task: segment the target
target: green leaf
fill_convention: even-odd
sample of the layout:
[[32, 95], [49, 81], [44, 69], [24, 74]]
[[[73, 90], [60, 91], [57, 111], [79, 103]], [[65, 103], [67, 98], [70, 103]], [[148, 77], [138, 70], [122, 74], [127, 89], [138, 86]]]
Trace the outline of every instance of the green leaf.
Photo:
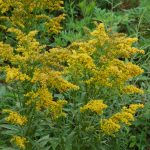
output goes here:
[[16, 150], [16, 149], [9, 147], [5, 147], [1, 146], [0, 149], [1, 150]]

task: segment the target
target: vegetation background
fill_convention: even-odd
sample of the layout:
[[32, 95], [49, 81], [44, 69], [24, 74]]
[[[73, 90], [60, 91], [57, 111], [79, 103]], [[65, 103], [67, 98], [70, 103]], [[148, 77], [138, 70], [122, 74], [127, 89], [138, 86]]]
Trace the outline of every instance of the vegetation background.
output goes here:
[[[88, 27], [92, 29], [94, 21], [101, 22], [105, 24], [107, 28], [111, 28], [111, 30], [122, 33], [126, 33], [129, 37], [137, 37], [139, 40], [135, 47], [145, 50], [145, 55], [141, 56], [142, 55], [136, 55], [130, 60], [133, 62], [141, 66], [144, 70], [144, 74], [131, 82], [138, 84], [145, 90], [145, 94], [141, 96], [135, 96], [131, 98], [134, 100], [138, 100], [143, 99], [141, 100], [145, 103], [145, 107], [143, 111], [143, 115], [133, 124], [131, 131], [129, 131], [129, 135], [128, 139], [130, 144], [130, 149], [146, 150], [150, 149], [150, 12], [150, 0], [79, 0], [75, 1], [71, 0], [65, 0], [65, 10], [68, 15], [64, 25], [64, 29], [58, 37], [56, 37], [56, 42], [58, 45], [65, 46], [72, 42], [85, 36], [84, 27]], [[124, 141], [120, 142], [121, 138], [118, 142], [120, 144]]]
[[[38, 38], [41, 39], [41, 43], [47, 44], [47, 48], [53, 48], [57, 46], [66, 47], [72, 43], [78, 40], [86, 38], [86, 32], [88, 32], [88, 28], [92, 30], [95, 28], [94, 22], [104, 23], [106, 28], [111, 31], [115, 32], [124, 33], [131, 37], [137, 37], [139, 40], [134, 46], [145, 51], [144, 55], [135, 54], [132, 58], [128, 60], [138, 65], [143, 69], [144, 69], [144, 73], [136, 78], [132, 79], [131, 83], [135, 84], [144, 89], [144, 95], [133, 95], [130, 97], [132, 101], [141, 102], [145, 104], [144, 109], [140, 113], [137, 120], [131, 125], [130, 129], [126, 129], [126, 133], [120, 137], [118, 136], [112, 140], [108, 138], [101, 146], [102, 150], [112, 149], [115, 150], [149, 150], [150, 148], [150, 12], [150, 0], [64, 0], [64, 12], [66, 16], [62, 23], [63, 28], [60, 33], [56, 35], [52, 35], [47, 39], [43, 39], [39, 36]], [[61, 148], [65, 150], [76, 150], [72, 147], [73, 143], [71, 140], [74, 136], [74, 132], [71, 132], [68, 136], [67, 133], [68, 128], [69, 127], [65, 126], [64, 133], [60, 135], [62, 139], [61, 142], [56, 137], [48, 141], [51, 137], [47, 136], [37, 141], [43, 144], [43, 148], [49, 141], [52, 146], [51, 149], [56, 150], [58, 144], [66, 143], [69, 146], [62, 146]], [[1, 110], [11, 103], [12, 93], [8, 92], [8, 90], [3, 82], [4, 75], [0, 73], [0, 110]], [[0, 141], [0, 149], [5, 150], [13, 150], [10, 145], [6, 146], [4, 141], [5, 137], [5, 133], [3, 132], [4, 126], [0, 124], [0, 130], [1, 134]], [[13, 43], [12, 36], [8, 35], [1, 29], [0, 36], [0, 40], [4, 40], [4, 39], [8, 42]], [[92, 147], [93, 143], [89, 141], [89, 146], [93, 148], [90, 150], [98, 150], [94, 146]], [[55, 131], [51, 134], [57, 134], [61, 131], [61, 127], [58, 127], [59, 131]], [[79, 142], [81, 145], [88, 144], [83, 142]], [[59, 97], [63, 96], [58, 94], [57, 96]], [[46, 149], [42, 148], [42, 150], [48, 150], [48, 148]], [[91, 135], [89, 133], [87, 136]], [[109, 141], [108, 144], [106, 141]], [[81, 149], [82, 146], [78, 149]]]

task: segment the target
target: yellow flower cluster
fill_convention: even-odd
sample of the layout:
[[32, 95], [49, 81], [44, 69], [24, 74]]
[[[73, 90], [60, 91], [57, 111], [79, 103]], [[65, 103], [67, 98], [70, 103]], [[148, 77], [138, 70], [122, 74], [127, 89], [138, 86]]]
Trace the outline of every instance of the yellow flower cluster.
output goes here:
[[26, 124], [27, 122], [27, 117], [25, 116], [20, 115], [19, 113], [11, 110], [3, 110], [4, 113], [9, 113], [9, 116], [5, 118], [6, 121], [16, 125], [18, 125], [22, 126]]
[[125, 82], [133, 77], [134, 77], [144, 72], [143, 71], [139, 66], [138, 66], [131, 63], [126, 63], [122, 61], [117, 59], [112, 59], [114, 60], [109, 60], [107, 63], [98, 70], [95, 70], [94, 72], [94, 76], [85, 82], [89, 83], [87, 84], [94, 83], [95, 83], [99, 85], [101, 84], [101, 85], [109, 87], [114, 87], [118, 86], [119, 87], [123, 86]]
[[27, 75], [20, 72], [18, 68], [13, 68], [7, 67], [6, 70], [6, 82], [9, 82], [17, 80], [23, 81], [26, 80], [30, 80], [30, 77]]
[[[35, 39], [35, 35], [37, 34], [37, 31], [31, 31], [27, 34], [26, 34], [20, 30], [15, 28], [10, 28], [9, 27], [8, 32], [15, 33], [17, 42], [17, 43], [14, 49], [9, 45], [8, 44], [0, 43], [0, 49], [3, 53], [1, 53], [0, 57], [3, 61], [3, 63], [6, 59], [10, 61], [11, 67], [7, 64], [8, 65], [3, 68], [5, 68], [6, 78], [6, 82], [15, 81], [15, 82], [27, 80], [27, 84], [31, 85], [31, 87], [34, 85], [38, 85], [36, 90], [34, 91], [36, 92], [30, 92], [31, 89], [29, 89], [27, 96], [31, 98], [26, 101], [26, 104], [34, 104], [37, 110], [49, 109], [51, 112], [53, 118], [56, 118], [60, 116], [65, 115], [62, 111], [63, 104], [67, 103], [65, 101], [59, 102], [60, 101], [55, 102], [50, 91], [56, 89], [60, 92], [65, 92], [68, 90], [77, 90], [80, 88], [79, 87], [69, 82], [65, 79], [64, 68], [65, 68], [64, 63], [65, 62], [66, 63], [71, 53], [66, 49], [60, 48], [54, 48], [48, 51], [45, 51], [45, 46], [43, 45], [41, 46], [39, 42]], [[7, 49], [6, 50], [5, 54], [3, 50]], [[10, 49], [10, 53], [8, 52]], [[7, 53], [9, 53], [8, 57]]]
[[144, 108], [144, 105], [142, 104], [132, 104], [128, 107], [130, 108], [125, 107], [124, 106], [122, 110], [130, 113], [134, 115], [135, 114], [137, 109], [142, 108]]
[[2, 42], [0, 42], [0, 60], [2, 61], [6, 61], [10, 59], [11, 59], [13, 51], [13, 49], [9, 44], [5, 44]]
[[104, 120], [100, 121], [101, 127], [100, 127], [102, 132], [106, 135], [110, 135], [113, 136], [114, 134], [115, 133], [119, 131], [121, 127], [120, 125], [116, 123], [110, 118], [111, 119], [102, 119]]
[[61, 21], [65, 19], [65, 15], [63, 14], [64, 15], [60, 15], [57, 17], [53, 18], [50, 20], [48, 21], [50, 22], [46, 22], [45, 25], [45, 26], [50, 34], [58, 34], [61, 30], [62, 29], [61, 24], [60, 26]]
[[[42, 89], [38, 89], [38, 91], [36, 93], [32, 92], [27, 93], [25, 96], [30, 97], [30, 100], [27, 101], [26, 104], [27, 105], [31, 104], [32, 102], [35, 103], [36, 103], [36, 107], [39, 111], [41, 108], [46, 108], [50, 107], [51, 102], [53, 98], [51, 93], [49, 92], [47, 88], [40, 88]], [[35, 100], [38, 99], [40, 100]]]
[[39, 57], [39, 61], [45, 65], [51, 66], [50, 67], [55, 69], [59, 71], [62, 70], [64, 70], [65, 66], [64, 67], [64, 62], [65, 64], [70, 56], [70, 52], [65, 48], [57, 47], [58, 48], [53, 48], [46, 52], [42, 54], [40, 58]]
[[[37, 31], [32, 31], [27, 34], [27, 35], [20, 30], [14, 28], [10, 28], [8, 31], [16, 34], [16, 38], [18, 42], [17, 46], [14, 52], [11, 47], [11, 46], [1, 43], [0, 48], [0, 50], [6, 47], [4, 50], [9, 46], [9, 49], [11, 49], [9, 57], [9, 61], [13, 64], [17, 65], [19, 64], [18, 68], [14, 68], [6, 67], [6, 81], [8, 82], [12, 80], [22, 80], [20, 81], [29, 80], [31, 79], [32, 84], [33, 83], [40, 82], [41, 86], [45, 87], [50, 86], [51, 88], [55, 88], [62, 92], [66, 91], [70, 89], [78, 89], [78, 86], [74, 85], [67, 81], [62, 77], [62, 72], [53, 70], [55, 66], [59, 66], [60, 69], [62, 67], [61, 63], [65, 61], [66, 61], [66, 57], [68, 57], [67, 51], [66, 50], [62, 50], [62, 52], [56, 48], [51, 51], [47, 52], [42, 52], [45, 46], [41, 46], [40, 43], [33, 37], [36, 35]], [[5, 60], [8, 57], [6, 53], [5, 54], [0, 57]], [[35, 67], [35, 63], [36, 65], [43, 64], [41, 67]], [[22, 73], [21, 74], [20, 69], [24, 71], [26, 73]], [[33, 75], [29, 74], [29, 72], [33, 72]], [[58, 57], [57, 54], [61, 54]]]
[[62, 116], [63, 117], [67, 116], [65, 115], [67, 114], [63, 112], [62, 109], [65, 104], [67, 104], [67, 101], [65, 100], [59, 100], [56, 102], [52, 101], [53, 103], [50, 108], [50, 111], [52, 115], [50, 116], [54, 119], [58, 119], [57, 118]]
[[[138, 66], [133, 64], [130, 62], [125, 62], [120, 60], [120, 58], [128, 58], [132, 56], [134, 54], [139, 53], [143, 54], [145, 52], [142, 50], [140, 50], [136, 48], [132, 47], [132, 44], [138, 40], [135, 38], [129, 38], [122, 34], [111, 33], [111, 34], [106, 33], [105, 29], [104, 24], [99, 24], [95, 30], [92, 32], [88, 34], [89, 38], [85, 39], [85, 41], [74, 42], [67, 48], [71, 52], [70, 56], [67, 61], [68, 63], [67, 73], [71, 74], [72, 78], [75, 82], [81, 80], [77, 83], [81, 83], [83, 80], [87, 85], [89, 88], [91, 85], [102, 86], [108, 88], [117, 88], [121, 93], [121, 90], [127, 85], [124, 83], [130, 79], [143, 73], [143, 69], [142, 69]], [[135, 93], [137, 93], [136, 90]]]
[[[77, 68], [77, 64], [80, 69], [82, 66], [84, 66], [84, 68], [89, 70], [90, 68], [90, 70], [95, 68], [96, 67], [93, 61], [93, 60], [88, 54], [84, 53], [77, 54], [75, 51], [72, 56], [69, 58], [68, 63], [70, 66], [71, 67], [75, 68], [76, 66]], [[77, 62], [78, 60], [78, 64]]]
[[[63, 8], [62, 6], [64, 2], [61, 0], [49, 0], [51, 1], [47, 0], [41, 0], [39, 1], [35, 1], [34, 3], [35, 8], [36, 7], [35, 4], [36, 5], [42, 9], [49, 9], [50, 11], [59, 10]], [[37, 8], [34, 9], [39, 9]]]
[[37, 93], [36, 93], [40, 100], [38, 102], [37, 100], [36, 107], [39, 111], [42, 107], [44, 108], [47, 108], [51, 106], [52, 105], [51, 102], [52, 104], [52, 99], [53, 99], [52, 95], [48, 90], [47, 88], [41, 88], [43, 89], [38, 89]]
[[36, 83], [36, 82], [40, 82], [41, 86], [45, 87], [49, 86], [49, 87], [58, 89], [61, 93], [62, 92], [72, 89], [77, 90], [79, 89], [79, 87], [71, 83], [64, 79], [63, 80], [62, 73], [57, 71], [51, 70], [48, 68], [42, 68], [41, 70], [39, 69], [35, 69], [32, 80], [31, 82]]
[[97, 25], [97, 27], [94, 31], [90, 33], [93, 38], [94, 36], [97, 40], [97, 44], [100, 46], [103, 46], [105, 43], [106, 42], [109, 40], [109, 36], [107, 34], [105, 30], [104, 24], [100, 23], [102, 24]]
[[89, 55], [91, 55], [96, 51], [96, 47], [95, 46], [97, 42], [95, 39], [91, 39], [91, 40], [84, 42], [86, 41], [78, 42], [73, 42], [68, 48], [72, 51], [76, 51], [78, 53], [85, 53]]
[[27, 34], [23, 33], [21, 30], [13, 28], [9, 28], [8, 31], [8, 32], [15, 33], [17, 41], [18, 41], [17, 46], [15, 50], [16, 51], [12, 53], [11, 60], [14, 65], [15, 62], [15, 64], [17, 63], [18, 65], [18, 62], [24, 65], [24, 64], [29, 62], [30, 60], [30, 62], [37, 61], [39, 58], [40, 57], [39, 54], [43, 49], [46, 46], [41, 46], [39, 42], [34, 38], [37, 33], [36, 29], [35, 31], [31, 31]]
[[[54, 17], [47, 14], [47, 11], [51, 12], [55, 10], [59, 10], [62, 9], [63, 1], [61, 0], [50, 0], [52, 1], [46, 0], [25, 0], [27, 1], [19, 0], [16, 1], [12, 0], [1, 0], [0, 3], [0, 9], [1, 13], [5, 16], [2, 16], [3, 22], [5, 21], [3, 20], [9, 21], [13, 27], [21, 28], [23, 30], [27, 29], [28, 30], [34, 30], [38, 28], [40, 31], [40, 26], [43, 25], [48, 26], [48, 24], [50, 24], [50, 28], [51, 26], [55, 32], [53, 34], [58, 33], [61, 28], [60, 25], [61, 20], [65, 19], [61, 15], [57, 18]], [[9, 14], [11, 13], [11, 16], [9, 17], [6, 16]], [[48, 29], [46, 32], [51, 32], [51, 28], [49, 31]], [[57, 23], [57, 26], [56, 24], [54, 21], [54, 19]], [[37, 25], [38, 23], [38, 27]], [[3, 24], [2, 26], [4, 26]], [[43, 32], [45, 32], [44, 30]]]
[[26, 105], [28, 105], [35, 104], [36, 110], [40, 111], [41, 110], [45, 109], [49, 109], [52, 115], [51, 117], [53, 118], [57, 118], [61, 116], [63, 116], [66, 114], [62, 112], [62, 108], [66, 103], [67, 105], [67, 101], [66, 100], [62, 100], [54, 101], [53, 100], [52, 94], [47, 90], [49, 89], [42, 87], [44, 88], [38, 89], [38, 91], [36, 92], [30, 92], [24, 95], [30, 99], [28, 101], [27, 99]]
[[113, 34], [111, 37], [111, 39], [109, 43], [110, 45], [110, 47], [106, 48], [106, 56], [110, 57], [111, 59], [112, 57], [117, 58], [115, 57], [119, 58], [123, 57], [124, 58], [129, 58], [134, 54], [139, 53], [144, 54], [144, 51], [142, 50], [136, 49], [138, 48], [131, 47], [134, 42], [137, 42], [138, 39], [136, 38], [128, 38], [124, 35], [120, 34]]
[[25, 146], [27, 142], [27, 139], [24, 137], [18, 136], [16, 135], [12, 137], [11, 142], [15, 143], [20, 149], [25, 149]]
[[137, 110], [137, 109], [142, 108], [145, 106], [142, 104], [132, 104], [128, 107], [130, 108], [124, 107], [122, 108], [121, 112], [119, 112], [110, 117], [111, 118], [101, 120], [100, 123], [101, 124], [100, 127], [102, 132], [106, 135], [114, 135], [114, 133], [118, 132], [121, 127], [121, 124], [131, 125], [131, 122], [134, 121], [134, 116]]
[[[44, 52], [43, 49], [46, 46], [41, 46], [39, 42], [34, 38], [37, 32], [38, 31], [32, 31], [27, 34], [18, 29], [11, 28], [7, 31], [15, 33], [18, 43], [14, 54], [12, 46], [7, 45], [0, 43], [0, 50], [9, 47], [10, 50], [9, 61], [14, 64], [19, 64], [23, 67], [24, 66], [23, 70], [25, 70], [24, 74], [21, 75], [21, 80], [28, 79], [28, 72], [33, 72], [30, 77], [32, 83], [40, 83], [42, 87], [46, 87], [55, 88], [62, 92], [71, 89], [78, 89], [78, 86], [74, 85], [67, 81], [62, 77], [63, 72], [59, 71], [61, 70], [65, 72], [65, 74], [71, 74], [73, 78], [84, 79], [88, 85], [93, 84], [109, 87], [111, 88], [116, 87], [120, 90], [124, 88], [126, 81], [144, 72], [140, 67], [131, 63], [125, 63], [117, 58], [120, 57], [120, 53], [116, 49], [112, 47], [113, 45], [117, 46], [123, 42], [128, 45], [127, 53], [132, 49], [131, 44], [137, 39], [127, 38], [127, 37], [115, 34], [110, 36], [105, 32], [104, 25], [100, 24], [90, 35], [90, 39], [83, 42], [76, 42], [72, 43], [69, 47], [63, 49], [61, 48], [54, 48], [49, 51]], [[12, 68], [11, 74], [8, 68], [10, 75], [10, 79], [15, 69], [16, 68]], [[7, 55], [3, 53], [2, 59], [8, 59]], [[31, 65], [35, 64], [39, 67], [28, 67], [28, 65], [33, 66]], [[112, 54], [108, 55], [108, 53], [116, 51], [115, 55]], [[64, 62], [68, 62], [68, 66], [64, 66]], [[115, 42], [117, 37], [117, 44]], [[123, 51], [122, 48], [118, 50]], [[53, 70], [56, 68], [58, 71]], [[105, 41], [100, 40], [101, 38]], [[119, 38], [121, 39], [119, 42]], [[18, 70], [15, 71], [18, 72]]]
[[129, 85], [129, 86], [124, 87], [122, 90], [123, 93], [127, 94], [131, 94], [136, 93], [143, 94], [145, 92], [143, 90], [138, 88], [133, 85]]
[[90, 100], [87, 104], [80, 108], [81, 113], [82, 112], [86, 112], [85, 111], [89, 110], [96, 113], [100, 115], [103, 113], [103, 109], [107, 108], [107, 105], [102, 102], [104, 101], [100, 100]]

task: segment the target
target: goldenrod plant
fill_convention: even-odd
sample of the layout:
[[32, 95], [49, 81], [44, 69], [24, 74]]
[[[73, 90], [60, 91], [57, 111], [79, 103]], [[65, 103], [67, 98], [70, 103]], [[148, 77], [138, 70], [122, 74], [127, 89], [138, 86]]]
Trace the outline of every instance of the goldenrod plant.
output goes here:
[[[50, 0], [52, 1], [46, 0], [31, 0], [25, 1], [21, 0], [17, 1], [11, 0], [1, 0], [0, 3], [0, 27], [1, 29], [4, 33], [5, 40], [9, 40], [7, 39], [10, 38], [10, 35], [6, 36], [5, 32], [9, 27], [14, 27], [15, 29], [19, 29], [25, 33], [29, 33], [32, 30], [39, 30], [37, 38], [42, 42], [47, 44], [54, 35], [59, 33], [62, 28], [60, 24], [63, 19], [64, 21], [65, 16], [63, 12], [63, 1], [61, 0]], [[60, 13], [58, 15], [56, 11]]]
[[[130, 99], [130, 95], [137, 94], [143, 94], [143, 90], [135, 85], [130, 84], [130, 81], [137, 76], [141, 75], [144, 71], [138, 66], [129, 61], [136, 53], [144, 54], [144, 50], [133, 47], [133, 43], [137, 41], [137, 38], [132, 38], [120, 33], [116, 33], [105, 29], [104, 23], [96, 24], [96, 28], [92, 31], [88, 30], [85, 37], [81, 40], [76, 41], [65, 47], [58, 47], [47, 49], [47, 45], [41, 43], [36, 35], [40, 32], [45, 33], [37, 28], [29, 27], [32, 23], [37, 26], [36, 17], [41, 17], [43, 20], [43, 16], [39, 16], [44, 9], [49, 14], [52, 10], [62, 9], [62, 1], [9, 1], [0, 1], [1, 5], [1, 13], [7, 16], [10, 12], [11, 16], [9, 19], [10, 26], [6, 31], [14, 36], [15, 44], [4, 41], [0, 41], [0, 72], [4, 77], [4, 82], [10, 95], [5, 95], [12, 101], [4, 106], [1, 110], [0, 130], [4, 130], [0, 134], [3, 141], [0, 148], [4, 149], [13, 148], [11, 149], [38, 150], [82, 150], [89, 149], [93, 150], [97, 149], [108, 148], [107, 144], [112, 140], [117, 139], [118, 135], [123, 137], [136, 118], [136, 114], [139, 109], [144, 108], [144, 104], [135, 102]], [[63, 17], [59, 17], [48, 20], [51, 22], [44, 22], [45, 28], [48, 27], [50, 34], [58, 34], [61, 28], [60, 23]]]

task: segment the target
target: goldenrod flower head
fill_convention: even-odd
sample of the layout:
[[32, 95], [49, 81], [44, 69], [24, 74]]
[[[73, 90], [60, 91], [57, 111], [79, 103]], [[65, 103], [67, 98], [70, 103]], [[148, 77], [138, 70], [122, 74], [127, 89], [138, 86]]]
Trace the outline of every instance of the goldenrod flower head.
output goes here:
[[56, 119], [62, 116], [63, 117], [67, 116], [65, 115], [67, 114], [63, 112], [63, 106], [68, 103], [67, 102], [66, 100], [59, 100], [56, 102], [52, 101], [51, 107], [49, 109], [52, 115], [52, 117], [51, 115], [52, 119]]
[[104, 120], [100, 121], [101, 126], [100, 127], [101, 131], [105, 134], [108, 135], [112, 135], [110, 136], [114, 135], [114, 133], [118, 132], [121, 127], [118, 123], [115, 122], [111, 119], [102, 119]]
[[35, 69], [35, 71], [33, 75], [33, 77], [31, 81], [31, 82], [35, 83], [37, 82], [41, 82], [39, 83], [43, 86], [50, 86], [51, 88], [55, 88], [59, 90], [61, 92], [63, 92], [69, 90], [78, 90], [79, 88], [79, 87], [69, 82], [62, 77], [62, 72], [52, 70], [49, 68], [42, 68], [41, 70], [39, 69]]
[[14, 80], [18, 80], [22, 81], [26, 80], [30, 80], [30, 77], [27, 75], [20, 72], [18, 68], [13, 68], [7, 67], [6, 70], [6, 82], [9, 82]]
[[29, 105], [33, 103], [36, 105], [36, 109], [38, 110], [45, 109], [49, 108], [51, 106], [51, 102], [53, 99], [52, 95], [49, 91], [48, 88], [44, 87], [42, 87], [38, 89], [37, 92], [33, 92], [33, 91], [26, 94], [24, 95], [27, 97], [29, 97], [29, 99], [26, 103], [26, 105]]
[[142, 104], [132, 104], [128, 107], [130, 108], [123, 107], [123, 109], [122, 110], [130, 113], [134, 115], [136, 113], [137, 109], [144, 108], [144, 105]]
[[60, 26], [61, 21], [65, 19], [65, 15], [63, 14], [59, 16], [54, 18], [50, 19], [48, 23], [47, 21], [45, 24], [45, 26], [50, 34], [56, 34], [60, 33], [61, 29], [62, 29], [61, 24]]
[[52, 95], [48, 90], [47, 88], [40, 88], [42, 89], [38, 89], [37, 93], [36, 93], [38, 97], [38, 99], [40, 100], [36, 101], [36, 108], [39, 110], [43, 109], [41, 108], [46, 108], [46, 109], [50, 107], [51, 107], [52, 99], [53, 99]]
[[90, 100], [87, 104], [80, 108], [80, 111], [83, 112], [87, 110], [89, 110], [96, 113], [100, 115], [101, 114], [103, 113], [103, 109], [107, 108], [107, 105], [102, 102], [104, 101], [100, 100]]
[[86, 81], [88, 84], [92, 83], [96, 84], [101, 85], [112, 88], [118, 87], [118, 89], [124, 85], [126, 81], [127, 81], [132, 78], [142, 73], [143, 73], [143, 69], [140, 68], [140, 67], [129, 62], [130, 63], [126, 63], [118, 59], [114, 58], [112, 59], [106, 59], [106, 61], [98, 70], [97, 67], [93, 73], [93, 75], [90, 79]]
[[8, 117], [5, 118], [6, 121], [11, 123], [14, 124], [22, 126], [26, 124], [27, 122], [27, 117], [25, 116], [20, 115], [19, 113], [11, 110], [4, 110], [3, 112], [9, 113]]
[[131, 113], [124, 111], [119, 113], [114, 114], [111, 118], [114, 122], [119, 123], [125, 123], [127, 125], [131, 125], [131, 123], [129, 122], [134, 121], [134, 117]]
[[104, 24], [103, 23], [99, 23], [101, 24], [98, 24], [96, 29], [92, 32], [91, 31], [91, 36], [97, 38], [97, 43], [99, 46], [103, 46], [105, 42], [109, 40], [109, 37], [105, 30]]
[[133, 85], [127, 85], [129, 86], [125, 86], [122, 90], [123, 93], [128, 94], [134, 94], [135, 93], [144, 94], [144, 91], [143, 90], [138, 88]]
[[121, 112], [115, 114], [110, 118], [114, 121], [120, 123], [124, 123], [128, 125], [132, 124], [130, 122], [134, 121], [134, 114], [136, 113], [137, 109], [142, 108], [145, 106], [142, 104], [132, 104], [128, 107], [130, 108], [124, 107], [122, 108]]
[[113, 34], [111, 38], [110, 37], [109, 46], [106, 50], [107, 53], [106, 54], [109, 58], [113, 58], [111, 57], [118, 58], [122, 57], [125, 58], [129, 58], [133, 55], [137, 53], [144, 54], [144, 51], [142, 50], [140, 50], [136, 48], [132, 47], [132, 43], [136, 42], [137, 40], [137, 38], [127, 38], [125, 35]]
[[0, 58], [5, 61], [6, 60], [10, 60], [13, 56], [13, 49], [9, 44], [5, 44], [2, 42], [0, 42]]
[[107, 135], [112, 135], [116, 132], [118, 132], [121, 127], [121, 124], [131, 125], [131, 122], [135, 121], [134, 120], [134, 116], [137, 110], [137, 109], [142, 108], [145, 106], [142, 104], [132, 104], [128, 107], [130, 108], [124, 107], [122, 108], [121, 111], [111, 116], [110, 118], [101, 120], [100, 123], [100, 127], [103, 133]]
[[[70, 68], [74, 69], [78, 66], [79, 69], [83, 69], [81, 68], [87, 69], [91, 69], [89, 70], [94, 69], [95, 69], [96, 66], [95, 65], [92, 58], [86, 53], [79, 53], [79, 54], [74, 51], [73, 55], [69, 58], [68, 63]], [[77, 62], [78, 60], [78, 64]]]
[[74, 42], [69, 46], [69, 50], [76, 51], [78, 53], [85, 53], [89, 55], [92, 55], [96, 50], [96, 45], [97, 41], [94, 39], [92, 39], [88, 41], [83, 41], [81, 42], [77, 41], [79, 42]]
[[[32, 0], [24, 1], [20, 0], [16, 1], [12, 1], [8, 0], [10, 1], [1, 1], [0, 6], [0, 10], [3, 15], [7, 14], [8, 12], [11, 13], [11, 17], [9, 17], [8, 21], [14, 26], [23, 29], [27, 28], [28, 29], [38, 28], [38, 27], [33, 25], [38, 24], [43, 24], [43, 25], [49, 22], [49, 20], [51, 20], [51, 17], [45, 13], [45, 10], [47, 10], [50, 12], [55, 11], [53, 10], [58, 10], [62, 9], [63, 1], [61, 0], [37, 0]], [[56, 23], [57, 21], [56, 26], [54, 22], [53, 22], [55, 26], [55, 30], [59, 30], [61, 28], [60, 25], [60, 21], [61, 21], [60, 17], [56, 18], [54, 16], [53, 20], [54, 19]], [[36, 16], [40, 16], [38, 15], [41, 14], [41, 17], [39, 18]], [[53, 28], [52, 26], [49, 28]], [[45, 18], [46, 15], [46, 20]]]
[[12, 137], [11, 142], [15, 143], [20, 149], [25, 149], [25, 146], [27, 142], [27, 139], [24, 137], [18, 136], [16, 135]]
[[29, 99], [26, 103], [26, 105], [30, 105], [31, 103], [35, 104], [36, 110], [41, 111], [44, 109], [46, 109], [50, 110], [51, 114], [51, 116], [54, 120], [55, 119], [61, 116], [65, 116], [65, 114], [62, 110], [63, 106], [68, 103], [67, 102], [66, 100], [62, 100], [54, 101], [53, 100], [52, 94], [49, 92], [48, 88], [44, 87], [40, 88], [39, 88], [37, 92], [30, 92], [26, 94], [25, 95], [25, 96], [30, 97], [30, 101]]

